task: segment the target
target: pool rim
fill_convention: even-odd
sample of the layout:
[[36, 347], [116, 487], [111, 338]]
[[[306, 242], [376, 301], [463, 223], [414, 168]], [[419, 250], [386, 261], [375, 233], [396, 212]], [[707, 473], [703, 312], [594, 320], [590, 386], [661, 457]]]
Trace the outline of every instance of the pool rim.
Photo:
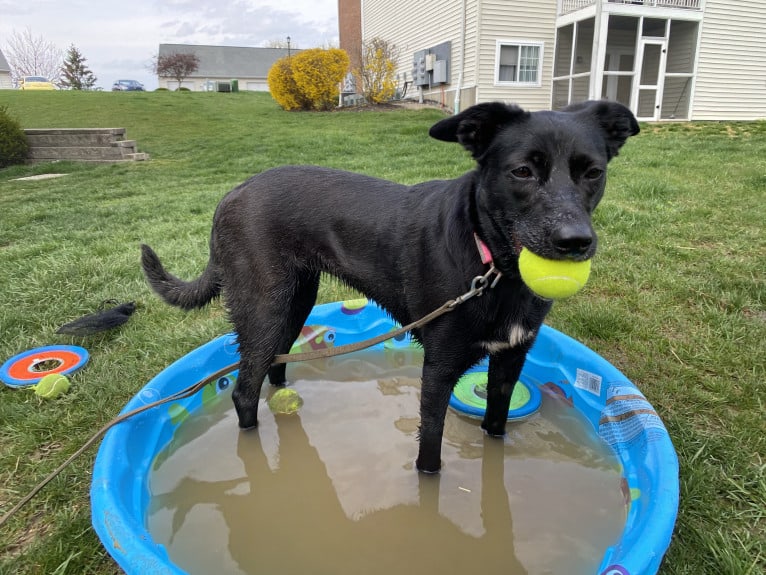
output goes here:
[[[101, 443], [94, 465], [90, 494], [93, 526], [105, 548], [127, 574], [184, 574], [183, 570], [172, 562], [163, 546], [154, 542], [145, 524], [141, 501], [146, 498], [148, 474], [153, 457], [141, 453], [143, 469], [129, 458], [128, 451], [141, 448], [128, 442], [131, 433], [146, 434], [156, 439], [160, 433], [156, 419], [167, 426], [169, 422], [168, 410], [150, 410], [124, 422], [108, 431]], [[616, 449], [627, 481], [650, 481], [654, 495], [639, 504], [631, 503], [621, 539], [606, 551], [597, 575], [655, 575], [669, 545], [677, 517], [679, 500], [678, 459], [667, 431], [663, 430], [632, 452], [631, 447]], [[189, 373], [195, 374], [196, 381], [235, 361], [237, 357], [235, 335], [226, 333], [193, 350], [170, 365], [149, 381], [123, 408], [124, 413], [179, 390], [188, 385]], [[541, 347], [560, 362], [575, 358], [583, 366], [597, 369], [605, 382], [616, 382], [643, 397], [640, 391], [612, 365], [584, 345], [549, 326], [543, 326], [526, 362], [547, 364], [551, 361], [537, 361], [533, 353]], [[591, 412], [603, 410], [591, 392], [574, 388], [571, 399], [575, 407], [581, 410], [598, 431]], [[317, 305], [306, 324], [331, 317], [347, 320], [350, 316], [342, 316], [343, 302]], [[390, 330], [393, 323], [385, 316], [389, 326], [375, 326], [378, 331]], [[164, 446], [154, 445], [152, 456]], [[370, 303], [373, 312], [380, 309]], [[363, 333], [364, 338], [375, 334]], [[633, 464], [642, 464], [633, 470]]]

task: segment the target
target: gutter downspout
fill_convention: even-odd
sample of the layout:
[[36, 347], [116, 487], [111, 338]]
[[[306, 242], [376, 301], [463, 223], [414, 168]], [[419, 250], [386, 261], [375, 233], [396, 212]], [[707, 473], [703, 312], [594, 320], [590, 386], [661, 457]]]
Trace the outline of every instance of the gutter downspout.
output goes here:
[[458, 114], [460, 111], [460, 103], [463, 79], [465, 52], [466, 30], [466, 4], [467, 0], [462, 1], [460, 34], [461, 34], [460, 62], [459, 66], [457, 86], [454, 101], [454, 114]]

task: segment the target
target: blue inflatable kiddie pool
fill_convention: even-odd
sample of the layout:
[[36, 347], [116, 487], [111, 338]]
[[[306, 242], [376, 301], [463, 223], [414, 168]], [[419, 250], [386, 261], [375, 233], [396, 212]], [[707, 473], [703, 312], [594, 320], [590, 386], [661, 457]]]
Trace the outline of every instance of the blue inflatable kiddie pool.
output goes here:
[[[545, 325], [528, 356], [521, 379], [531, 391], [557, 395], [584, 415], [603, 440], [612, 447], [621, 462], [630, 502], [622, 538], [604, 554], [597, 575], [648, 575], [656, 573], [669, 544], [676, 519], [679, 499], [678, 460], [670, 438], [658, 415], [643, 395], [620, 371], [584, 345]], [[150, 498], [148, 483], [149, 472], [157, 455], [170, 440], [179, 422], [172, 407], [145, 411], [113, 428], [104, 437], [95, 462], [91, 488], [92, 523], [105, 548], [128, 575], [179, 574], [184, 572], [171, 562], [164, 548], [152, 540], [145, 521]], [[174, 363], [151, 380], [124, 408], [124, 413], [178, 392], [239, 360], [234, 334], [226, 334], [200, 347]], [[398, 327], [381, 309], [365, 300], [317, 305], [305, 324], [313, 326], [326, 326], [334, 338], [334, 346], [350, 343], [389, 332]], [[176, 408], [190, 414], [203, 405], [207, 388], [193, 396], [179, 401]], [[409, 337], [387, 341], [379, 346], [410, 347]]]

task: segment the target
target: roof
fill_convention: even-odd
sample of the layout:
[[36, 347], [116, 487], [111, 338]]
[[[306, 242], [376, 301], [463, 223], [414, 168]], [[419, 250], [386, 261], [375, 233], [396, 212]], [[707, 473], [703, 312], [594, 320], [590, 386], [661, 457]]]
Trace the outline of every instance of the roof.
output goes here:
[[6, 71], [10, 72], [10, 67], [5, 57], [2, 52], [2, 50], [0, 50], [0, 71]]
[[[277, 60], [288, 55], [288, 50], [284, 48], [269, 48], [195, 45], [179, 44], [159, 44], [159, 56], [168, 55], [174, 53], [195, 53], [199, 59], [199, 68], [189, 77], [246, 77], [250, 78], [267, 77], [269, 70]], [[291, 50], [291, 52], [298, 52], [298, 50]]]

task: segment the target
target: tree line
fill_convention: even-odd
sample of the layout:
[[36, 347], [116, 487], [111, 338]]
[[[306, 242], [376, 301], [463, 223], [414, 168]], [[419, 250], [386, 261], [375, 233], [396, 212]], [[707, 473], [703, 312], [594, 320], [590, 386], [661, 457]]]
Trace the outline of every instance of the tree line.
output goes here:
[[[344, 93], [361, 93], [368, 104], [378, 104], [392, 99], [399, 87], [395, 75], [395, 62], [399, 50], [386, 40], [376, 37], [363, 42], [360, 53], [349, 56], [346, 52], [335, 48], [303, 50], [295, 49], [295, 56], [291, 56], [288, 42], [288, 56], [277, 61], [268, 74], [268, 84], [274, 98], [284, 109], [331, 109], [337, 100], [339, 84], [344, 84]], [[13, 31], [6, 48], [6, 56], [11, 67], [12, 80], [16, 83], [24, 76], [43, 76], [61, 88], [73, 90], [92, 90], [98, 79], [89, 68], [85, 57], [73, 43], [64, 54], [52, 43], [39, 36], [34, 36], [28, 27], [22, 32]], [[180, 89], [184, 79], [197, 71], [200, 62], [196, 55], [187, 51], [154, 56], [150, 69], [159, 76], [174, 78]], [[272, 43], [272, 47], [284, 47], [281, 42]]]
[[14, 31], [11, 35], [4, 50], [5, 55], [11, 68], [12, 80], [18, 84], [19, 80], [26, 76], [43, 76], [61, 88], [76, 90], [91, 90], [98, 79], [86, 64], [87, 60], [77, 47], [73, 44], [64, 52], [41, 36], [35, 36], [28, 27], [22, 32]]

